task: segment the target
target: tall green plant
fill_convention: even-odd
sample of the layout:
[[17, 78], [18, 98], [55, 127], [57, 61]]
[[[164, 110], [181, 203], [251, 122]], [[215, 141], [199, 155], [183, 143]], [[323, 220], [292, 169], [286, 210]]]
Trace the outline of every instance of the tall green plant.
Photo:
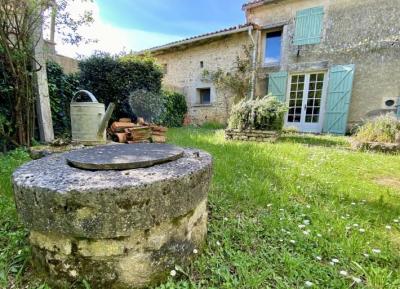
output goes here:
[[61, 66], [55, 62], [49, 61], [47, 64], [47, 73], [51, 108], [54, 132], [56, 137], [65, 137], [70, 136], [70, 103], [74, 94], [79, 90], [79, 74], [65, 74]]
[[86, 59], [80, 61], [79, 66], [81, 71], [80, 76], [81, 87], [91, 91], [99, 100], [107, 105], [111, 102], [117, 103], [116, 115], [122, 109], [122, 103], [127, 99], [131, 93], [139, 90], [157, 94], [160, 93], [163, 73], [161, 69], [151, 57], [140, 57], [128, 55], [126, 56], [114, 56], [107, 53], [99, 52]]
[[179, 127], [183, 125], [184, 117], [188, 110], [185, 95], [172, 91], [164, 90], [162, 94], [163, 95], [164, 103], [165, 107], [164, 112], [161, 118], [161, 123], [166, 126], [171, 127]]

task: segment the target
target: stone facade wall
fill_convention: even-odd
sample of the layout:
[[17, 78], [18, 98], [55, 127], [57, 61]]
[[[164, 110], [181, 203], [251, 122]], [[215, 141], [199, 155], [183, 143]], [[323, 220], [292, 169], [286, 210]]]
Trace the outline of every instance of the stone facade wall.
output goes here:
[[45, 40], [45, 44], [44, 51], [45, 54], [47, 59], [50, 59], [60, 65], [65, 73], [75, 73], [79, 71], [78, 60], [77, 60], [73, 58], [57, 54], [55, 48], [56, 44], [51, 42], [47, 40]]
[[[234, 69], [236, 57], [243, 53], [243, 45], [249, 45], [249, 38], [246, 32], [242, 32], [204, 43], [200, 45], [177, 49], [161, 54], [155, 55], [160, 65], [166, 65], [166, 73], [163, 82], [165, 86], [182, 93], [186, 96], [189, 109], [189, 116], [192, 122], [196, 124], [213, 121], [226, 124], [230, 109], [233, 100], [221, 91], [217, 91], [211, 82], [203, 80], [202, 74], [204, 70], [211, 71], [215, 71], [219, 68], [228, 71]], [[211, 88], [211, 105], [200, 105], [197, 88]], [[203, 68], [199, 65], [202, 60]]]
[[[365, 118], [384, 112], [382, 109], [385, 98], [397, 98], [400, 94], [400, 83], [399, 79], [400, 71], [400, 18], [399, 2], [391, 0], [337, 0], [333, 1], [325, 0], [287, 0], [252, 8], [247, 13], [247, 20], [262, 26], [273, 27], [279, 23], [283, 30], [282, 60], [280, 66], [262, 68], [259, 78], [257, 90], [258, 94], [263, 94], [266, 90], [266, 76], [269, 72], [278, 71], [299, 72], [308, 71], [327, 71], [333, 65], [356, 64], [353, 92], [349, 115], [349, 125], [353, 124]], [[323, 36], [320, 44], [304, 46], [300, 48], [292, 44], [295, 26], [295, 15], [298, 10], [309, 8], [324, 5], [324, 13]], [[265, 31], [260, 41], [259, 66], [263, 66], [262, 60], [265, 47]]]
[[[400, 20], [399, 0], [385, 0], [276, 0], [268, 4], [255, 7], [248, 10], [246, 16], [248, 21], [259, 25], [263, 28], [259, 42], [258, 64], [259, 70], [257, 80], [256, 94], [261, 96], [266, 94], [267, 73], [278, 71], [298, 72], [329, 71], [330, 67], [337, 65], [356, 64], [352, 98], [349, 114], [349, 125], [354, 124], [368, 117], [387, 112], [384, 108], [384, 101], [389, 98], [395, 99], [400, 96]], [[226, 106], [223, 98], [214, 96], [214, 104], [209, 107], [196, 107], [196, 87], [201, 86], [199, 62], [203, 60], [208, 70], [219, 67], [228, 70], [244, 44], [249, 43], [249, 36], [245, 33], [235, 35], [206, 44], [199, 45], [195, 43], [183, 49], [171, 50], [167, 53], [156, 55], [161, 64], [168, 64], [168, 72], [164, 80], [164, 84], [182, 92], [187, 96], [190, 109], [190, 114], [194, 122], [203, 122], [207, 120], [214, 120], [221, 121], [226, 120]], [[322, 40], [320, 44], [302, 46], [299, 50], [292, 42], [294, 35], [296, 11], [317, 6], [324, 6], [324, 18]], [[282, 57], [280, 65], [265, 67], [263, 61], [264, 57], [266, 32], [282, 28], [282, 46], [281, 51]]]

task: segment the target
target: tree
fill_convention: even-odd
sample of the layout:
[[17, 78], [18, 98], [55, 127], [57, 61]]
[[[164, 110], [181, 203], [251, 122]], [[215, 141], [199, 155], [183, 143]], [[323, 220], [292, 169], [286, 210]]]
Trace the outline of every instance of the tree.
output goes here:
[[[35, 49], [40, 41], [44, 24], [49, 17], [54, 19], [63, 41], [76, 44], [84, 39], [78, 32], [78, 27], [83, 24], [92, 22], [93, 20], [90, 12], [86, 12], [77, 19], [72, 17], [67, 10], [69, 0], [0, 0], [0, 68], [3, 68], [3, 73], [8, 79], [8, 83], [10, 84], [8, 93], [0, 96], [0, 102], [9, 104], [9, 106], [6, 117], [12, 127], [7, 129], [8, 135], [4, 135], [4, 129], [0, 131], [0, 137], [4, 138], [8, 138], [21, 145], [29, 146], [34, 137], [35, 129], [35, 102], [37, 95], [34, 82], [35, 78], [35, 73], [41, 69], [45, 69], [35, 57]], [[50, 9], [52, 12], [47, 17], [45, 12]]]

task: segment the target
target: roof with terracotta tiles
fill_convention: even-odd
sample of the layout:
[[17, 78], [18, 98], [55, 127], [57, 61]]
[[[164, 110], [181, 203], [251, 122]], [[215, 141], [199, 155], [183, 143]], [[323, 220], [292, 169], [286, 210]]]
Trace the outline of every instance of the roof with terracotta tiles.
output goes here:
[[163, 45], [150, 48], [143, 51], [140, 51], [139, 54], [141, 53], [148, 52], [153, 52], [161, 50], [178, 46], [198, 41], [210, 38], [215, 37], [221, 36], [227, 34], [231, 34], [244, 31], [245, 29], [251, 26], [255, 26], [251, 23], [245, 23], [247, 24], [243, 24], [223, 29], [216, 31], [203, 34], [191, 37], [173, 42]]

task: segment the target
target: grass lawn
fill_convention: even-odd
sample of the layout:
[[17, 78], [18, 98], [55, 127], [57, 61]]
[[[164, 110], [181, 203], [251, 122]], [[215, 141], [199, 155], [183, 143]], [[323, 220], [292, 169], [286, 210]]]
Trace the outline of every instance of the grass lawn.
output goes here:
[[[400, 288], [400, 156], [348, 151], [346, 139], [326, 136], [287, 136], [275, 144], [234, 142], [225, 142], [222, 130], [200, 129], [170, 129], [169, 138], [171, 143], [204, 149], [214, 156], [214, 177], [209, 196], [209, 207], [210, 213], [208, 243], [205, 250], [191, 266], [182, 268], [177, 264], [178, 274], [159, 288], [379, 288]], [[26, 243], [26, 232], [17, 220], [13, 203], [9, 177], [14, 168], [28, 159], [24, 152], [18, 151], [0, 158], [0, 287], [27, 288], [49, 288], [31, 275], [29, 264], [29, 250]], [[83, 283], [76, 286], [86, 287]]]

